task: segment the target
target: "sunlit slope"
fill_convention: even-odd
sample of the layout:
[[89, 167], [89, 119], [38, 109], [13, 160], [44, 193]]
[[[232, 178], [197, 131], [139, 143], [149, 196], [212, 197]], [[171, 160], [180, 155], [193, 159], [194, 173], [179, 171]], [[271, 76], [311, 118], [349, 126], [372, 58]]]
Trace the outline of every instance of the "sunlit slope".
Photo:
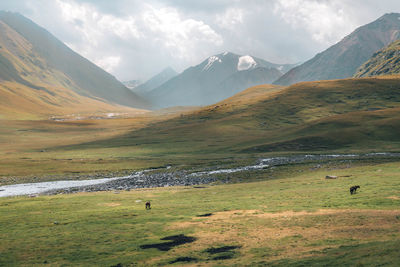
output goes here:
[[156, 151], [159, 155], [166, 154], [197, 153], [206, 154], [258, 153], [284, 151], [370, 150], [395, 150], [400, 148], [400, 79], [395, 77], [352, 79], [300, 83], [286, 88], [272, 87], [268, 85], [251, 88], [232, 98], [201, 110], [179, 118], [155, 124], [148, 128], [136, 131], [119, 138], [82, 145], [81, 148], [92, 148], [130, 146]]
[[145, 112], [144, 110], [129, 108], [124, 106], [112, 105], [102, 100], [96, 100], [92, 98], [81, 96], [74, 92], [61, 87], [57, 87], [34, 89], [26, 85], [13, 82], [2, 82], [0, 85], [0, 119], [44, 119], [54, 115], [83, 114], [94, 115], [109, 112], [141, 113]]
[[74, 95], [78, 96], [83, 96], [112, 104], [141, 108], [146, 106], [146, 102], [133, 93], [119, 82], [111, 75], [79, 55], [70, 49], [45, 30], [26, 18], [18, 14], [0, 11], [0, 83], [7, 81], [12, 82], [26, 86], [33, 90], [43, 90], [53, 95], [53, 89], [58, 90], [62, 88]]
[[365, 63], [360, 67], [354, 77], [369, 77], [374, 76], [387, 75], [400, 74], [400, 40], [399, 40], [392, 43], [388, 46], [381, 50], [377, 52]]

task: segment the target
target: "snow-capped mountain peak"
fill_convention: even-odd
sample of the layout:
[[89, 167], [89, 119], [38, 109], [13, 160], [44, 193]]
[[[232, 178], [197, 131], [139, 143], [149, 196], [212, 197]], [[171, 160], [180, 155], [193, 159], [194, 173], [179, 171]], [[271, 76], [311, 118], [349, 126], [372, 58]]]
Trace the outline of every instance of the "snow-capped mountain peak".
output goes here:
[[212, 65], [216, 62], [222, 63], [222, 60], [217, 56], [212, 56], [208, 58], [208, 62], [203, 69], [203, 71], [205, 71], [211, 68]]
[[251, 68], [254, 68], [257, 64], [257, 63], [251, 56], [247, 55], [245, 56], [243, 56], [239, 57], [238, 61], [237, 70], [240, 71], [247, 70]]

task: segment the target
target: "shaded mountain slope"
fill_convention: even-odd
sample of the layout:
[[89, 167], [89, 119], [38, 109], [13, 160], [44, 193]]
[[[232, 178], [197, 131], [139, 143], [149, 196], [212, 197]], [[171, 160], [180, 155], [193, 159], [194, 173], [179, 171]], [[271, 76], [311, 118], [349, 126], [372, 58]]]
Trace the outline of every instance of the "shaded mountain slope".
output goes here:
[[144, 83], [136, 87], [135, 87], [133, 91], [138, 94], [141, 95], [145, 94], [158, 87], [169, 80], [177, 75], [178, 75], [178, 73], [170, 67], [168, 67]]
[[400, 38], [400, 14], [396, 13], [391, 13], [383, 16], [373, 22], [358, 28], [354, 32], [347, 36], [339, 42], [326, 50], [318, 54], [313, 58], [299, 66], [295, 67], [273, 83], [281, 85], [288, 85], [303, 81], [310, 81], [336, 79], [352, 77], [359, 67], [373, 55], [377, 51], [394, 41]]
[[134, 107], [146, 107], [146, 102], [142, 99], [133, 93], [111, 75], [76, 53], [69, 48], [44, 29], [40, 27], [28, 19], [18, 14], [0, 11], [1, 48], [1, 69], [7, 68], [8, 72], [0, 77], [4, 80], [14, 81], [33, 88], [46, 84], [50, 86], [57, 85], [73, 90], [80, 95], [86, 96], [95, 99], [103, 99], [109, 102]]
[[399, 40], [392, 43], [388, 46], [374, 54], [371, 59], [370, 59], [360, 67], [354, 77], [366, 77], [375, 76], [396, 74], [400, 74], [400, 40]]

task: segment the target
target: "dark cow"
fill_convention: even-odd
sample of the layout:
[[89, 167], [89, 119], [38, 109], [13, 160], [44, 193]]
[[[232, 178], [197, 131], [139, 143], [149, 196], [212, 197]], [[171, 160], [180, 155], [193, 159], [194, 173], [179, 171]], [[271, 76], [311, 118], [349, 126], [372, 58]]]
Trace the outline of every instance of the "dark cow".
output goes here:
[[147, 201], [145, 204], [145, 206], [146, 210], [147, 210], [151, 209], [151, 205], [150, 201]]
[[351, 195], [356, 193], [356, 190], [361, 187], [358, 185], [357, 185], [355, 186], [350, 187], [350, 193]]

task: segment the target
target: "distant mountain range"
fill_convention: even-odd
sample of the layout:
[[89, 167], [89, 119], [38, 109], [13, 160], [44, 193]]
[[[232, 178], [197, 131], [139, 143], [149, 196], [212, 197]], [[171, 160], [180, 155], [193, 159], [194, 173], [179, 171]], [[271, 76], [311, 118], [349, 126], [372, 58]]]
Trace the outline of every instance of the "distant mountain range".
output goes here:
[[144, 95], [148, 93], [152, 90], [160, 86], [164, 83], [166, 82], [177, 75], [179, 74], [176, 71], [170, 67], [168, 67], [144, 83], [139, 85], [133, 89], [134, 92], [140, 95]]
[[354, 77], [365, 77], [385, 75], [400, 74], [400, 40], [397, 40], [381, 50], [377, 52], [365, 63], [360, 67]]
[[374, 53], [396, 40], [400, 38], [400, 14], [396, 13], [386, 14], [375, 21], [359, 28], [339, 42], [308, 61], [294, 68], [273, 83], [280, 85], [288, 85], [303, 81], [310, 81], [336, 79], [352, 77], [360, 66], [370, 58]]
[[230, 97], [250, 87], [262, 84], [289, 85], [296, 82], [355, 77], [399, 73], [399, 42], [393, 42], [400, 38], [400, 14], [394, 13], [386, 14], [375, 21], [359, 28], [339, 42], [308, 61], [298, 66], [291, 64], [276, 64], [248, 55], [239, 55], [227, 52], [211, 56], [199, 64], [191, 67], [179, 74], [169, 67], [144, 83], [134, 80], [126, 83], [130, 90], [110, 74], [73, 51], [44, 29], [19, 14], [0, 11], [0, 110], [17, 110], [19, 105], [26, 110], [49, 109], [54, 110], [66, 107], [75, 110], [98, 106], [108, 110], [114, 105], [121, 105], [138, 108], [162, 108], [176, 106], [195, 106], [212, 104]]
[[[31, 88], [30, 92], [26, 91], [30, 98], [44, 102], [51, 98], [51, 105], [60, 107], [72, 104], [62, 102], [68, 95], [70, 101], [80, 102], [79, 96], [99, 102], [141, 108], [148, 107], [146, 101], [132, 92], [114, 77], [69, 48], [47, 31], [21, 15], [14, 13], [0, 11], [0, 79], [2, 84], [8, 81], [8, 87], [12, 82], [15, 93], [19, 84], [26, 89]], [[63, 97], [57, 98], [57, 94], [62, 94]], [[14, 94], [13, 98], [18, 97]]]
[[229, 97], [251, 86], [273, 82], [287, 71], [295, 65], [288, 64], [275, 64], [249, 55], [243, 56], [226, 52], [208, 58], [198, 65], [187, 69], [182, 73], [170, 79], [159, 86], [144, 94], [147, 99], [157, 107], [186, 106], [206, 105], [214, 103]]

